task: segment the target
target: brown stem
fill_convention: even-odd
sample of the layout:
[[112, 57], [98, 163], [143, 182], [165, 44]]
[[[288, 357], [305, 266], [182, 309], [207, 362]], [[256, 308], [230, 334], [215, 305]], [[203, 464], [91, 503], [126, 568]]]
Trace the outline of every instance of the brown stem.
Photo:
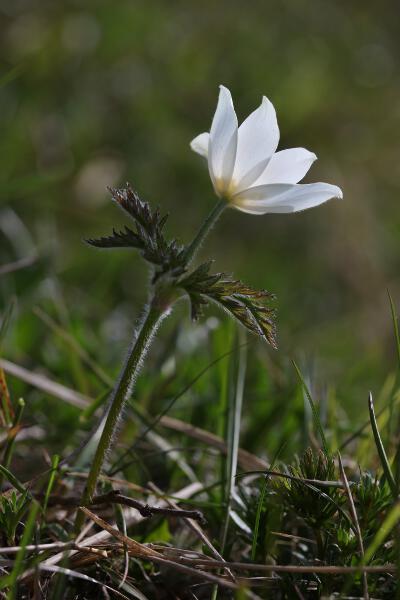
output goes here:
[[[162, 515], [167, 517], [182, 518], [189, 518], [205, 524], [205, 519], [202, 513], [196, 510], [187, 510], [178, 508], [162, 507], [154, 507], [129, 497], [121, 494], [119, 490], [113, 490], [105, 494], [94, 496], [90, 502], [82, 503], [82, 498], [72, 496], [68, 497], [56, 496], [51, 496], [48, 503], [50, 507], [57, 505], [72, 507], [85, 506], [87, 507], [111, 504], [118, 504], [131, 507], [137, 510], [144, 517], [151, 517], [157, 515]], [[42, 500], [43, 494], [34, 495], [38, 500]]]

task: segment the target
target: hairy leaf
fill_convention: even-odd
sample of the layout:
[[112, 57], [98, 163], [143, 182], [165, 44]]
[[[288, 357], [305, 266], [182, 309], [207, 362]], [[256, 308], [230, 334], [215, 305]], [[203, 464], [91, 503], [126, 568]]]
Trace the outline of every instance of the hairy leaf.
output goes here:
[[274, 297], [271, 293], [265, 290], [258, 291], [253, 289], [239, 280], [235, 280], [223, 273], [210, 274], [211, 261], [202, 264], [191, 273], [180, 280], [179, 284], [187, 293], [190, 299], [192, 319], [196, 320], [202, 315], [204, 307], [213, 302], [220, 306], [252, 332], [258, 334], [269, 342], [272, 346], [276, 348], [274, 317], [275, 311], [267, 304]]
[[87, 242], [91, 245], [102, 248], [128, 247], [138, 249], [146, 260], [158, 268], [155, 278], [169, 270], [175, 275], [181, 275], [184, 270], [184, 247], [180, 246], [176, 240], [166, 241], [163, 231], [168, 215], [161, 216], [158, 208], [153, 211], [148, 203], [140, 199], [139, 195], [128, 185], [121, 189], [110, 189], [114, 201], [135, 221], [136, 230], [125, 227], [123, 231], [117, 231], [113, 229], [112, 235], [94, 239], [88, 239]]

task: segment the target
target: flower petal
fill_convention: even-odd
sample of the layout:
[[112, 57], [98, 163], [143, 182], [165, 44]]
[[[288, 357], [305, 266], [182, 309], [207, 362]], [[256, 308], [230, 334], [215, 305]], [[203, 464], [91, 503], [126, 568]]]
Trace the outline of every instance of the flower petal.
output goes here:
[[260, 107], [250, 114], [240, 126], [238, 132], [238, 141], [235, 167], [233, 175], [233, 180], [238, 190], [247, 188], [261, 175], [267, 166], [278, 145], [279, 139], [279, 131], [275, 109], [271, 102], [264, 96]]
[[218, 103], [211, 127], [208, 157], [209, 172], [216, 191], [219, 195], [223, 194], [229, 186], [233, 171], [235, 162], [237, 145], [238, 125], [230, 91], [221, 84]]
[[204, 157], [208, 158], [208, 152], [210, 133], [206, 132], [199, 135], [191, 141], [190, 146], [193, 151], [199, 154]]
[[268, 164], [264, 171], [255, 183], [257, 186], [266, 184], [285, 183], [298, 183], [305, 176], [312, 164], [317, 158], [315, 154], [303, 148], [292, 148], [286, 150], [280, 151], [274, 154]]
[[231, 202], [236, 209], [252, 214], [283, 213], [298, 212], [321, 204], [333, 198], [343, 199], [343, 195], [340, 187], [325, 183], [314, 183], [310, 184], [274, 184], [255, 186], [239, 193], [233, 197]]

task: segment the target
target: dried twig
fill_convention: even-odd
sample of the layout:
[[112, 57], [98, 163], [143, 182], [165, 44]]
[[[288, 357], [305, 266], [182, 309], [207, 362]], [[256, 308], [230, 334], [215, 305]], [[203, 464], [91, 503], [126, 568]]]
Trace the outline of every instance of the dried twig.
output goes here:
[[133, 555], [141, 558], [148, 557], [160, 556], [158, 552], [126, 536], [95, 514], [85, 507], [81, 506], [80, 509], [83, 513], [103, 529], [105, 529], [113, 537], [123, 544], [127, 546], [129, 550]]
[[[222, 556], [215, 547], [206, 535], [199, 523], [194, 520], [190, 518], [185, 518], [184, 520], [190, 528], [197, 536], [203, 543], [209, 549], [216, 559], [225, 562]], [[173, 508], [177, 509], [178, 507], [176, 503], [173, 500], [166, 498], [166, 502]], [[150, 483], [150, 487], [158, 494], [162, 493], [160, 489], [154, 484]], [[226, 571], [231, 578], [234, 582], [235, 578], [231, 572], [227, 567]]]
[[[95, 547], [101, 544], [105, 544], [112, 536], [108, 531], [104, 530], [96, 533], [91, 536], [81, 540], [80, 546], [84, 547], [88, 546]], [[65, 559], [74, 557], [78, 551], [74, 549], [68, 549], [57, 553], [45, 560], [42, 564], [49, 565], [56, 565]], [[199, 483], [193, 483], [174, 493], [174, 497], [184, 500], [189, 498], [202, 490], [203, 486]], [[143, 517], [136, 511], [128, 507], [125, 510], [124, 514], [126, 521], [128, 527], [143, 521]], [[32, 570], [23, 573], [22, 579], [28, 579], [32, 574]], [[163, 500], [159, 503], [162, 504]]]
[[[82, 409], [86, 408], [93, 403], [93, 399], [50, 379], [46, 376], [28, 370], [8, 360], [0, 359], [0, 366], [4, 371], [49, 394], [62, 400], [71, 405]], [[227, 450], [226, 445], [222, 438], [207, 431], [175, 418], [164, 416], [159, 420], [159, 424], [165, 427], [183, 433], [188, 436], [203, 442], [208, 445], [218, 449], [226, 455]], [[241, 467], [245, 469], [267, 469], [269, 465], [266, 461], [242, 449], [239, 449], [238, 456], [238, 462]]]
[[294, 475], [287, 473], [280, 472], [275, 470], [263, 469], [264, 470], [249, 471], [237, 474], [237, 477], [242, 477], [250, 475], [259, 475], [275, 477], [283, 478], [302, 483], [312, 485], [316, 487], [323, 488], [345, 488], [344, 484], [340, 481], [332, 480], [325, 480], [313, 479], [305, 478]]
[[[63, 550], [76, 547], [76, 543], [72, 541], [70, 542], [59, 542], [35, 545], [35, 544], [25, 546], [25, 551], [29, 552], [32, 551], [37, 552], [41, 551], [56, 550]], [[22, 546], [11, 546], [7, 547], [0, 547], [0, 555], [5, 554], [17, 554], [20, 550]]]
[[63, 385], [56, 382], [41, 374], [30, 371], [16, 364], [4, 359], [0, 359], [0, 367], [4, 369], [4, 371], [49, 394], [63, 400], [69, 404], [78, 408], [86, 408], [91, 401], [91, 399]]
[[137, 557], [168, 566], [177, 570], [188, 574], [193, 577], [203, 579], [233, 589], [238, 588], [235, 584], [215, 575], [199, 570], [188, 565], [183, 565], [180, 557], [179, 562], [166, 559], [158, 552], [124, 535], [119, 531], [111, 526], [102, 519], [84, 507], [80, 507], [82, 511], [97, 524], [104, 529], [113, 537], [114, 537], [128, 548], [129, 553]]
[[[163, 507], [162, 506], [154, 507], [127, 496], [121, 494], [120, 490], [113, 490], [105, 494], [95, 496], [90, 503], [83, 505], [86, 507], [110, 504], [118, 504], [131, 507], [137, 510], [145, 518], [157, 515], [162, 515], [167, 517], [184, 518], [189, 518], [204, 524], [205, 520], [203, 514], [197, 510], [189, 510], [177, 508]], [[49, 499], [49, 506], [59, 505], [63, 506], [76, 507], [81, 506], [82, 498], [73, 496], [66, 497], [53, 495]], [[36, 494], [35, 496], [38, 500], [42, 500], [43, 494]]]
[[[163, 416], [159, 422], [162, 426], [184, 434], [190, 437], [198, 440], [221, 451], [225, 455], [227, 451], [227, 445], [222, 438], [205, 430], [178, 419], [167, 416]], [[243, 449], [239, 449], [238, 454], [238, 462], [241, 467], [245, 469], [267, 469], [269, 465], [266, 461], [258, 457]]]
[[114, 490], [101, 496], [94, 497], [92, 503], [93, 506], [110, 503], [115, 503], [131, 507], [139, 511], [140, 514], [144, 517], [150, 517], [159, 514], [164, 516], [191, 519], [205, 524], [205, 519], [202, 513], [197, 510], [189, 510], [177, 508], [163, 507], [158, 507], [150, 506], [132, 498], [122, 495], [119, 490]]
[[250, 563], [234, 562], [227, 561], [223, 562], [212, 559], [188, 559], [181, 555], [180, 560], [184, 562], [189, 562], [196, 565], [205, 567], [218, 569], [222, 567], [247, 571], [274, 572], [278, 573], [285, 572], [290, 573], [341, 574], [366, 573], [395, 573], [397, 569], [396, 565], [390, 564], [379, 566], [366, 566], [362, 565], [346, 567], [347, 566], [313, 565], [270, 565]]
[[5, 275], [19, 270], [25, 268], [32, 266], [37, 260], [37, 255], [30, 255], [32, 256], [27, 256], [13, 262], [5, 264], [0, 266], [0, 277]]

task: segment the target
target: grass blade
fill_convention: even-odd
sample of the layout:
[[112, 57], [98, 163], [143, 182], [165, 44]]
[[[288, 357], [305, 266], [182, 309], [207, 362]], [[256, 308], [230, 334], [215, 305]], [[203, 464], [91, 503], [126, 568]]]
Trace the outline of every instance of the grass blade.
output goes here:
[[128, 600], [128, 597], [124, 594], [123, 594], [118, 590], [106, 584], [105, 583], [78, 571], [58, 566], [54, 566], [40, 565], [38, 570], [53, 573], [58, 573], [68, 577], [75, 578], [89, 582], [94, 584], [98, 586], [102, 589], [106, 589], [114, 594], [118, 597]]
[[[228, 450], [228, 473], [230, 481], [229, 486], [229, 494], [231, 495], [234, 487], [237, 468], [241, 418], [242, 410], [244, 388], [246, 371], [247, 353], [245, 344], [243, 342], [238, 348], [238, 367], [237, 378], [234, 393], [234, 402], [231, 408], [231, 420], [230, 443]], [[246, 335], [244, 329], [240, 329], [239, 335]]]
[[27, 490], [23, 484], [5, 467], [2, 465], [0, 465], [0, 473], [4, 478], [8, 480], [11, 485], [19, 492], [23, 494], [27, 492]]
[[373, 557], [375, 553], [385, 540], [400, 519], [400, 504], [396, 503], [389, 512], [386, 517], [368, 548], [366, 549], [364, 557], [364, 564], [366, 565], [370, 562]]
[[296, 362], [292, 358], [292, 363], [294, 367], [300, 383], [302, 387], [310, 405], [313, 416], [314, 424], [320, 436], [321, 441], [323, 450], [326, 455], [329, 456], [329, 452], [326, 438], [324, 433], [319, 414], [319, 409], [315, 404], [309, 389], [299, 368]]
[[163, 418], [172, 408], [178, 400], [192, 388], [201, 378], [205, 374], [214, 366], [221, 362], [225, 358], [231, 355], [235, 351], [231, 349], [218, 357], [208, 364], [177, 394], [173, 397], [167, 405], [157, 416], [146, 428], [135, 441], [134, 447], [137, 447], [138, 443], [143, 440], [146, 436], [148, 432], [155, 428], [156, 426]]
[[[225, 498], [226, 506], [226, 512], [222, 530], [220, 546], [219, 552], [223, 555], [225, 548], [231, 515], [232, 499], [235, 485], [237, 469], [242, 408], [244, 387], [247, 363], [247, 348], [245, 343], [245, 329], [238, 329], [239, 343], [235, 345], [235, 351], [232, 357], [233, 366], [237, 366], [236, 380], [231, 382], [233, 385], [229, 386], [227, 391], [228, 399], [227, 434], [226, 486]], [[218, 587], [216, 584], [213, 589], [211, 596], [212, 600], [216, 600], [218, 593]]]
[[26, 547], [30, 542], [32, 537], [36, 521], [40, 506], [37, 502], [34, 501], [29, 512], [24, 531], [20, 545], [21, 547], [18, 553], [17, 553], [13, 568], [10, 574], [4, 577], [0, 581], [0, 589], [4, 589], [5, 587], [9, 587], [9, 591], [7, 595], [7, 600], [14, 600], [17, 596], [17, 580], [23, 568], [23, 560], [25, 555]]
[[79, 419], [79, 423], [85, 423], [89, 421], [93, 418], [98, 410], [104, 405], [108, 398], [113, 388], [108, 388], [100, 394], [94, 399], [90, 403], [81, 413]]
[[43, 503], [43, 509], [42, 511], [44, 515], [46, 512], [48, 501], [51, 493], [54, 486], [55, 479], [57, 472], [58, 466], [60, 459], [59, 455], [55, 454], [52, 459], [52, 463], [50, 475]]
[[[264, 504], [264, 501], [270, 476], [266, 475], [263, 481], [263, 485], [261, 490], [260, 495], [259, 501], [257, 507], [256, 516], [253, 534], [252, 543], [251, 556], [251, 560], [255, 561], [256, 554], [258, 537], [261, 515], [262, 508]], [[278, 457], [281, 453], [283, 449], [283, 444], [278, 450], [271, 463], [268, 470], [274, 470]]]
[[[227, 449], [227, 479], [226, 498], [227, 508], [226, 517], [223, 530], [221, 545], [221, 554], [224, 551], [230, 516], [231, 505], [232, 497], [234, 490], [237, 467], [241, 419], [246, 366], [247, 353], [245, 344], [239, 344], [235, 353], [237, 361], [237, 376], [233, 388], [230, 393], [228, 412]], [[239, 335], [245, 336], [245, 331], [240, 328]]]
[[114, 383], [113, 379], [105, 372], [75, 338], [72, 334], [39, 307], [35, 307], [32, 312], [56, 335], [65, 342], [73, 354], [80, 358], [82, 362], [88, 366], [101, 382], [108, 387], [112, 387]]
[[368, 401], [370, 420], [376, 446], [384, 473], [387, 480], [393, 496], [396, 501], [398, 496], [396, 483], [392, 473], [379, 431], [378, 428], [374, 409], [372, 393], [370, 392]]
[[[387, 292], [389, 300], [393, 325], [393, 329], [395, 338], [397, 354], [398, 366], [400, 371], [400, 338], [398, 321], [398, 317], [396, 311], [395, 305], [389, 290], [387, 288]], [[400, 485], [400, 446], [398, 443], [394, 461], [395, 478], [397, 490], [399, 489]], [[390, 406], [390, 417], [389, 424], [393, 422], [394, 409], [395, 401], [394, 395], [392, 394]], [[389, 427], [389, 436], [390, 434], [390, 425]]]
[[389, 289], [387, 289], [387, 292], [389, 300], [391, 312], [392, 319], [393, 323], [393, 327], [395, 338], [397, 354], [399, 368], [400, 370], [400, 338], [398, 322], [398, 318], [393, 300], [391, 295]]

